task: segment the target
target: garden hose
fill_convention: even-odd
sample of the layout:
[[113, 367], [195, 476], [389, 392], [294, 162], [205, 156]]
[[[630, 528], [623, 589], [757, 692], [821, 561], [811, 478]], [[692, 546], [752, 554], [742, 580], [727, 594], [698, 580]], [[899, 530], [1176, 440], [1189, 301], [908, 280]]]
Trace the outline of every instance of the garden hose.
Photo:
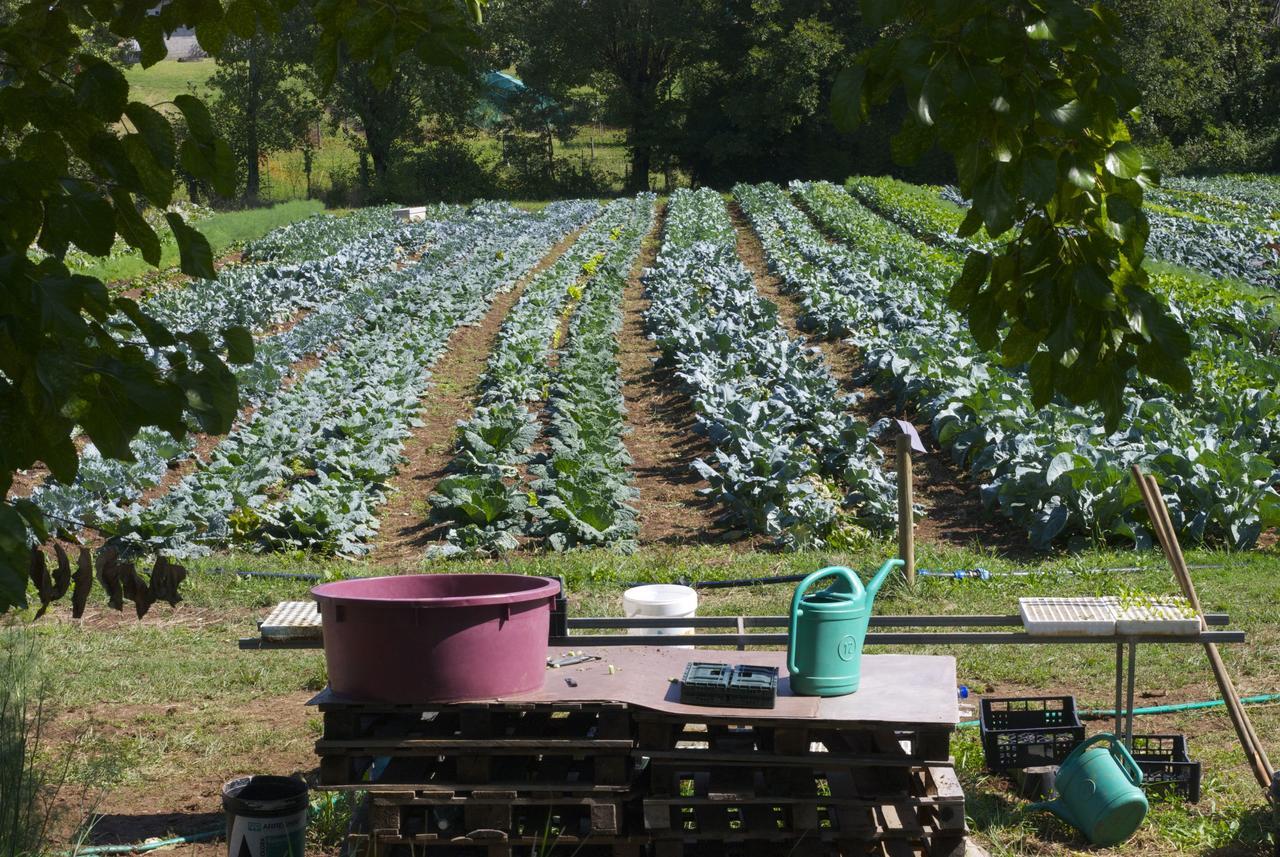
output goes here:
[[134, 844], [90, 846], [63, 853], [60, 857], [93, 857], [93, 855], [106, 855], [144, 853], [164, 848], [209, 840], [226, 834], [225, 825], [220, 827], [168, 839]]
[[[226, 826], [219, 827], [167, 839], [129, 844], [124, 844], [89, 846], [61, 853], [58, 857], [103, 857], [107, 855], [122, 855], [151, 852], [159, 849], [205, 841], [217, 838], [226, 834]], [[327, 800], [333, 802], [334, 796], [320, 795], [310, 802], [310, 809], [314, 812], [320, 804]]]

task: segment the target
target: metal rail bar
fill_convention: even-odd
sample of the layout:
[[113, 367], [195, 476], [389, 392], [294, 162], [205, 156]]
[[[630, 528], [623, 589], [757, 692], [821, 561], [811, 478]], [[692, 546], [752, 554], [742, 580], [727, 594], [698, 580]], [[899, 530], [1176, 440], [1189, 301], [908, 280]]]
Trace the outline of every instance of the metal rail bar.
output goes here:
[[[736, 628], [740, 625], [745, 628], [762, 628], [789, 627], [789, 617], [781, 616], [711, 616], [695, 617], [587, 617], [569, 618], [566, 625], [570, 629], [692, 628]], [[1009, 615], [942, 615], [926, 616], [872, 615], [869, 624], [874, 627], [1022, 627], [1021, 615]], [[1205, 614], [1206, 625], [1223, 626], [1229, 624], [1229, 615], [1223, 613]]]
[[[1205, 631], [1195, 636], [1169, 636], [1147, 635], [1117, 637], [1081, 636], [1035, 636], [1022, 632], [908, 632], [868, 633], [864, 645], [1010, 645], [1079, 644], [1107, 645], [1118, 643], [1240, 643], [1245, 641], [1244, 631]], [[785, 646], [789, 635], [764, 633], [747, 634], [724, 633], [720, 634], [666, 635], [625, 635], [621, 634], [591, 635], [584, 634], [550, 638], [549, 645], [571, 647], [656, 645], [665, 646]]]
[[[1033, 636], [1022, 632], [929, 632], [868, 633], [865, 645], [1005, 645], [1084, 644], [1161, 643], [1176, 644], [1199, 643], [1240, 643], [1245, 641], [1245, 633], [1241, 631], [1204, 631], [1195, 636], [1181, 637], [1150, 635], [1115, 637], [1082, 636], [1064, 637]], [[788, 641], [788, 634], [748, 633], [673, 635], [575, 635], [552, 637], [548, 642], [552, 647], [667, 646], [785, 646]], [[239, 639], [239, 648], [248, 650], [259, 649], [322, 649], [320, 638], [284, 640], [274, 640], [250, 637]]]

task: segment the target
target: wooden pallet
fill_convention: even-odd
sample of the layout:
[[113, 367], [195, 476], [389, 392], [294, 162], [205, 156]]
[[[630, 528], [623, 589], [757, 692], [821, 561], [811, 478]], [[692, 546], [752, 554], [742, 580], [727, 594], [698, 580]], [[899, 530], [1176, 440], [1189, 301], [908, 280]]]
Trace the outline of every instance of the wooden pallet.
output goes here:
[[395, 837], [354, 834], [348, 838], [346, 857], [420, 857], [437, 853], [441, 857], [528, 857], [549, 851], [553, 855], [565, 854], [575, 857], [640, 857], [645, 854], [645, 843], [621, 838], [581, 839], [573, 837], [527, 838], [507, 840], [463, 837], [451, 840]]
[[404, 838], [418, 837], [451, 839], [461, 835], [514, 839], [545, 834], [548, 830], [555, 834], [583, 838], [621, 835], [629, 802], [626, 796], [591, 796], [569, 797], [530, 795], [507, 790], [476, 789], [464, 794], [446, 791], [416, 790], [397, 793], [383, 792], [369, 795], [368, 827], [374, 834]]
[[394, 791], [407, 785], [425, 784], [462, 790], [477, 786], [557, 793], [567, 793], [596, 790], [627, 791], [633, 779], [633, 727], [628, 706], [605, 703], [407, 705], [320, 703], [325, 729], [315, 748], [320, 758], [320, 785], [330, 788], [365, 788], [371, 784]]

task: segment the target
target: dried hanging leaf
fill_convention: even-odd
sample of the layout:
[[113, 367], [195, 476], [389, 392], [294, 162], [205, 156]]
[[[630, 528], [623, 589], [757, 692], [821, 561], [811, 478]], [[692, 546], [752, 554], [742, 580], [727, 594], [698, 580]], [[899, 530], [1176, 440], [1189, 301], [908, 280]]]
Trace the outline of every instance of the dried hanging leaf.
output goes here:
[[77, 569], [73, 579], [74, 587], [72, 598], [73, 610], [73, 618], [82, 618], [93, 584], [93, 565], [91, 553], [88, 549], [82, 547], [78, 557]]
[[99, 550], [96, 561], [97, 576], [108, 596], [108, 605], [119, 611], [123, 611], [123, 584], [121, 578], [122, 565], [118, 560], [118, 550], [110, 545]]
[[135, 565], [131, 563], [120, 563], [120, 576], [124, 597], [134, 603], [136, 614], [139, 619], [143, 618], [155, 600], [152, 594], [151, 587], [148, 581], [137, 573]]
[[71, 585], [71, 568], [69, 558], [61, 544], [55, 542], [54, 547], [57, 562], [57, 566], [53, 573], [53, 600], [58, 600], [65, 596]]
[[36, 614], [36, 618], [41, 617], [46, 611], [49, 605], [53, 600], [53, 586], [47, 568], [47, 559], [43, 551], [38, 547], [32, 547], [29, 566], [29, 577], [37, 592], [41, 602], [41, 606]]
[[171, 562], [163, 556], [157, 556], [151, 575], [151, 594], [154, 601], [164, 600], [172, 606], [176, 606], [182, 599], [179, 593], [180, 583], [187, 577], [187, 570], [182, 566]]

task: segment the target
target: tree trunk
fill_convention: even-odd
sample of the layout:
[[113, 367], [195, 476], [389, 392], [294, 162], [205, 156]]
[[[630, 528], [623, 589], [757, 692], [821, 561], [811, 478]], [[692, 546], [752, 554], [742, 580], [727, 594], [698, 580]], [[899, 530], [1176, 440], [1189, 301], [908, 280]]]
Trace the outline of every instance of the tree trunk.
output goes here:
[[627, 190], [631, 192], [640, 192], [649, 190], [649, 175], [651, 163], [651, 146], [647, 144], [632, 144], [630, 158], [630, 175]]
[[260, 189], [259, 146], [258, 122], [260, 109], [260, 94], [262, 69], [260, 64], [257, 38], [250, 41], [248, 55], [248, 88], [245, 108], [246, 130], [246, 199], [249, 204], [256, 203]]

